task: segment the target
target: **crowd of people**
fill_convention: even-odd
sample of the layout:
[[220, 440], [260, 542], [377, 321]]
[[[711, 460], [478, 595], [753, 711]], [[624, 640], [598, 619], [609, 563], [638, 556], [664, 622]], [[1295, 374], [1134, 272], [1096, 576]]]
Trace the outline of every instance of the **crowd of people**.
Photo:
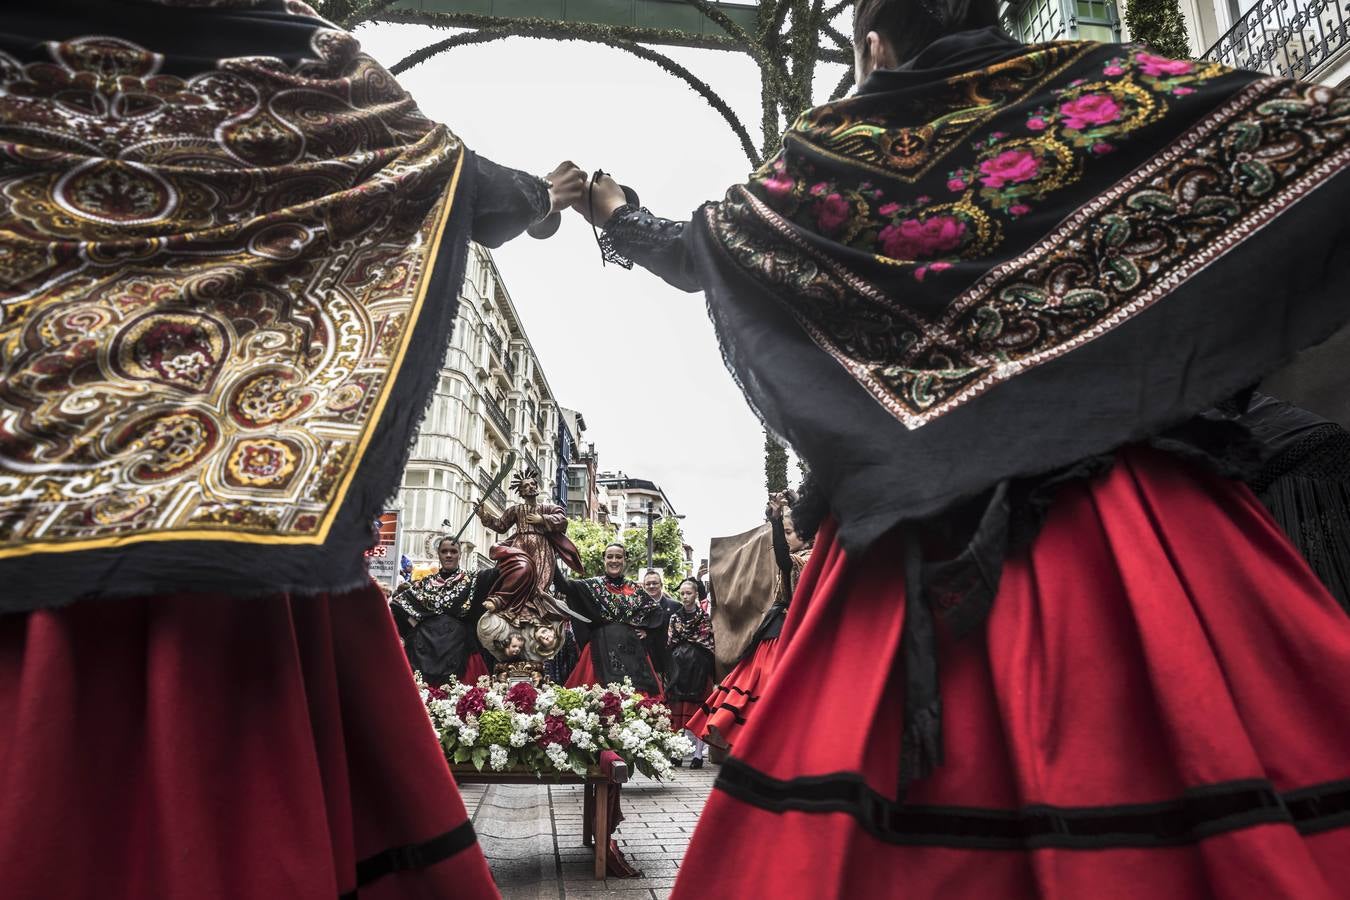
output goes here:
[[[493, 897], [498, 893], [404, 660], [433, 680], [530, 663], [568, 684], [624, 681], [666, 700], [689, 733], [729, 749], [674, 888], [674, 897], [1337, 897], [1350, 871], [1350, 415], [1342, 361], [1314, 351], [1350, 323], [1350, 99], [1343, 90], [1090, 41], [1024, 45], [1001, 30], [996, 0], [858, 0], [854, 12], [855, 92], [799, 116], [764, 166], [683, 221], [633, 206], [630, 191], [567, 160], [544, 178], [494, 164], [427, 117], [356, 39], [293, 0], [50, 0], [0, 9], [0, 771], [0, 866], [7, 896], [80, 898]], [[470, 239], [495, 247], [569, 207], [597, 228], [606, 258], [705, 296], [725, 360], [765, 428], [796, 452], [808, 474], [797, 498], [771, 497], [768, 609], [741, 659], [717, 680], [719, 577], [714, 559], [710, 613], [697, 577], [668, 598], [658, 572], [635, 581], [622, 545], [605, 548], [602, 572], [587, 574], [527, 471], [517, 478], [522, 502], [487, 524], [509, 530], [488, 572], [462, 572], [453, 540], [438, 547], [440, 571], [385, 598], [363, 570], [371, 520], [392, 490], [451, 332]]]

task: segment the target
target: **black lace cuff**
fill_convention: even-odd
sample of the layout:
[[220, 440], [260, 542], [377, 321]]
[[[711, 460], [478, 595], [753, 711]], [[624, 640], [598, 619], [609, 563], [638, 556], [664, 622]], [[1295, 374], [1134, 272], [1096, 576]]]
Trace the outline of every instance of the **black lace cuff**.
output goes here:
[[651, 256], [660, 254], [680, 239], [687, 223], [665, 219], [655, 216], [646, 208], [626, 204], [616, 209], [604, 226], [600, 239], [602, 251], [607, 261], [631, 268], [635, 260], [640, 263]]

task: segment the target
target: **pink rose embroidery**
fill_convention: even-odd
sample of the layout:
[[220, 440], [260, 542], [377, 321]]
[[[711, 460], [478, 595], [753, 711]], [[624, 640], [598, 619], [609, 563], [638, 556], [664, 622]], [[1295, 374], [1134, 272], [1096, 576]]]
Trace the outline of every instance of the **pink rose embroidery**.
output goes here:
[[1124, 74], [1125, 70], [1120, 65], [1112, 64], [1106, 66], [1103, 71], [1104, 74], [1109, 77], [1116, 77]]
[[1065, 126], [1070, 129], [1079, 130], [1116, 121], [1120, 116], [1120, 108], [1113, 98], [1105, 94], [1089, 94], [1063, 104], [1059, 109], [1065, 120]]
[[1094, 144], [1091, 148], [1091, 152], [1097, 155], [1105, 155], [1113, 152], [1114, 147], [1108, 143], [1102, 142]]
[[1039, 170], [1039, 163], [1033, 154], [1026, 150], [1008, 150], [989, 160], [982, 162], [979, 167], [982, 174], [981, 183], [988, 187], [998, 189], [1009, 183], [1022, 183], [1035, 178]]
[[817, 225], [823, 234], [832, 234], [836, 232], [848, 221], [851, 209], [849, 202], [838, 194], [830, 194], [822, 199], [817, 205], [816, 210]]
[[1174, 89], [1172, 93], [1177, 96], [1185, 96], [1194, 93], [1194, 89], [1187, 87], [1179, 87]]
[[823, 196], [828, 190], [828, 184], [824, 182], [821, 182], [814, 185], [809, 189], [809, 193], [814, 196]]
[[1028, 213], [1032, 210], [1030, 207], [1024, 204], [1016, 204], [1009, 207], [1009, 213], [1015, 217], [1019, 217]]
[[781, 173], [777, 173], [763, 181], [763, 187], [768, 194], [774, 197], [782, 197], [791, 192], [794, 186], [793, 180], [785, 174]]
[[885, 255], [895, 259], [911, 259], [928, 258], [953, 250], [961, 244], [966, 232], [967, 225], [957, 218], [949, 216], [936, 216], [925, 220], [909, 219], [882, 229], [878, 237]]
[[1173, 60], [1141, 51], [1136, 57], [1142, 70], [1148, 75], [1155, 77], [1172, 76], [1187, 74], [1194, 70], [1193, 63], [1181, 60]]
[[950, 191], [959, 192], [966, 189], [966, 182], [959, 178], [952, 178], [947, 182], [947, 186]]
[[1047, 121], [1042, 116], [1035, 116], [1027, 120], [1026, 126], [1029, 130], [1036, 131], [1044, 131], [1047, 127]]
[[897, 212], [900, 208], [899, 203], [892, 202], [883, 205], [878, 208], [878, 213], [883, 216], [890, 216]]

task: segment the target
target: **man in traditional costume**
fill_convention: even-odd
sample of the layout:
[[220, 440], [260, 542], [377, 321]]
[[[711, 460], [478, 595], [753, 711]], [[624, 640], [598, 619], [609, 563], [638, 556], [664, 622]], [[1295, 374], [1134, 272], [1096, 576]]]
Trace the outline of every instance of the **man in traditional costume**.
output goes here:
[[1343, 895], [1350, 864], [1350, 619], [1242, 479], [1257, 474], [1269, 449], [1244, 419], [1250, 386], [1350, 320], [1350, 100], [1342, 90], [1160, 56], [1143, 48], [1072, 41], [1025, 47], [1000, 32], [995, 0], [860, 0], [855, 13], [856, 95], [803, 113], [756, 175], [681, 223], [629, 207], [613, 180], [600, 179], [587, 203], [615, 255], [640, 263], [685, 290], [703, 290], [729, 367], [768, 429], [793, 447], [813, 475], [795, 524], [824, 515], [783, 631], [784, 651], [705, 808], [673, 896], [957, 897], [1114, 896], [1331, 898]]
[[446, 536], [436, 546], [440, 568], [437, 572], [401, 584], [391, 597], [391, 609], [411, 667], [430, 685], [443, 685], [452, 677], [471, 683], [489, 673], [480, 653], [475, 634], [477, 621], [484, 611], [484, 602], [496, 576], [492, 568], [468, 573], [460, 568], [461, 548], [455, 538]]
[[354, 895], [493, 897], [498, 895], [416, 691], [385, 600], [363, 566], [373, 521], [399, 483], [404, 458], [451, 334], [470, 238], [495, 246], [580, 195], [581, 172], [561, 165], [548, 182], [477, 157], [447, 128], [432, 122], [357, 41], [295, 0], [49, 1], [0, 9], [0, 433], [0, 865], [5, 897], [323, 900]]

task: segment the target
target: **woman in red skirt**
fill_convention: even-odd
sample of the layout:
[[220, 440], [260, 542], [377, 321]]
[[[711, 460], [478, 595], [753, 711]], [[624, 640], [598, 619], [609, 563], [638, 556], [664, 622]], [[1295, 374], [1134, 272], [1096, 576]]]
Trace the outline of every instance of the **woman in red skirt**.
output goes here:
[[400, 481], [403, 460], [451, 334], [470, 237], [496, 246], [580, 194], [581, 172], [561, 166], [552, 184], [475, 156], [446, 128], [432, 122], [352, 37], [297, 3], [270, 0], [118, 2], [52, 1], [0, 10], [0, 113], [4, 190], [22, 193], [0, 204], [1, 394], [6, 424], [0, 457], [0, 891], [6, 898], [260, 900], [497, 897], [497, 891], [417, 692], [384, 595], [365, 571], [372, 523]]
[[[1252, 492], [1271, 448], [1248, 413], [1251, 387], [1350, 320], [1350, 98], [1341, 90], [1160, 56], [1141, 47], [1069, 42], [1024, 46], [1001, 32], [995, 0], [860, 0], [854, 18], [857, 93], [802, 113], [752, 179], [678, 223], [629, 206], [613, 180], [599, 179], [582, 209], [604, 228], [610, 257], [643, 265], [684, 290], [703, 290], [728, 365], [769, 432], [792, 446], [811, 473], [794, 524], [818, 536], [783, 629], [777, 663], [716, 782], [683, 864], [674, 897], [1338, 898], [1350, 875], [1350, 619]], [[1350, 547], [1344, 492], [1296, 491], [1296, 525]]]
[[[671, 661], [671, 673], [666, 686], [665, 700], [671, 712], [672, 730], [685, 730], [694, 745], [690, 768], [698, 769], [703, 767], [705, 743], [690, 726], [692, 718], [701, 712], [702, 702], [713, 688], [714, 640], [711, 618], [701, 602], [706, 598], [706, 590], [698, 579], [691, 577], [680, 583], [678, 591], [681, 606], [672, 613], [668, 631], [668, 644]], [[676, 759], [675, 766], [682, 765], [682, 760]]]
[[788, 503], [796, 497], [790, 492], [772, 496], [768, 509], [777, 574], [777, 598], [764, 617], [737, 665], [712, 691], [687, 726], [693, 734], [726, 749], [732, 749], [737, 733], [745, 725], [776, 665], [780, 653], [782, 628], [797, 584], [812, 551], [812, 541], [803, 538], [795, 528]]

